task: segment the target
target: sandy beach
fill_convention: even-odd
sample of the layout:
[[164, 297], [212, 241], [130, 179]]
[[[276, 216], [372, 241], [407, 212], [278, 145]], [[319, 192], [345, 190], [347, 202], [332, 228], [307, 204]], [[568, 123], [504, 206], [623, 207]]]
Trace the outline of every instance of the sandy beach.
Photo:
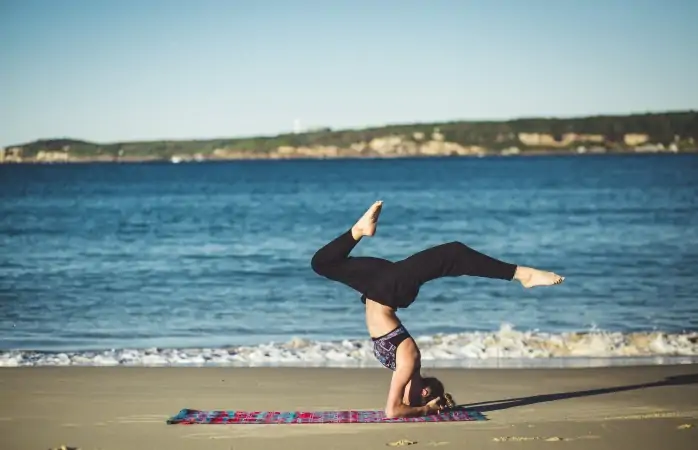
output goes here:
[[470, 404], [487, 416], [487, 421], [439, 423], [276, 425], [166, 425], [165, 420], [182, 409], [309, 410], [382, 408], [391, 373], [382, 369], [202, 368], [55, 367], [0, 369], [0, 433], [3, 449], [45, 449], [63, 446], [85, 449], [289, 449], [373, 449], [397, 447], [454, 449], [458, 448], [673, 449], [693, 449], [698, 438], [698, 368], [694, 365], [579, 369], [435, 369], [424, 372], [441, 377], [459, 404]]

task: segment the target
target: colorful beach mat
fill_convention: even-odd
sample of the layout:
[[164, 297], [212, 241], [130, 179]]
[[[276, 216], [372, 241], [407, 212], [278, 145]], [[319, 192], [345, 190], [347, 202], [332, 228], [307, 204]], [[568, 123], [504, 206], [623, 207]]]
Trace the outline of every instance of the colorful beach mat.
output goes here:
[[387, 418], [383, 411], [377, 410], [314, 411], [277, 412], [267, 411], [240, 411], [232, 410], [226, 411], [182, 409], [177, 415], [168, 419], [167, 423], [188, 425], [197, 424], [310, 424], [341, 423], [386, 423], [415, 422], [439, 422], [478, 421], [487, 420], [482, 414], [476, 411], [460, 409], [453, 409], [439, 414], [413, 418]]

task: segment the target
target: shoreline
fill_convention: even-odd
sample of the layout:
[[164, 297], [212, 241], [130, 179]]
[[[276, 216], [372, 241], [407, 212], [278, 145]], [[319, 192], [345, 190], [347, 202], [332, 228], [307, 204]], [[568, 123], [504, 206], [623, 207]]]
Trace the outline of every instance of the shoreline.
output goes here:
[[698, 154], [698, 148], [693, 150], [671, 151], [639, 151], [629, 150], [580, 153], [568, 150], [528, 150], [514, 154], [494, 152], [479, 154], [461, 154], [453, 155], [449, 154], [437, 155], [431, 154], [361, 155], [315, 156], [302, 155], [292, 156], [259, 153], [232, 157], [219, 157], [196, 159], [183, 159], [176, 161], [171, 157], [95, 158], [89, 157], [64, 160], [39, 160], [32, 158], [25, 158], [20, 161], [0, 161], [0, 166], [12, 166], [106, 164], [203, 164], [251, 161], [293, 161], [364, 160], [408, 160], [431, 159], [474, 159], [497, 158], [519, 158], [553, 156], [571, 157], [616, 156], [652, 156], [662, 155], [667, 156], [694, 155]]
[[[519, 358], [451, 361], [446, 360], [436, 361], [427, 360], [421, 362], [424, 369], [484, 370], [579, 369], [632, 367], [657, 367], [698, 365], [698, 355], [688, 356], [667, 356], [662, 355], [645, 357], [587, 358], [573, 358], [523, 359]], [[312, 370], [318, 369], [351, 370], [377, 369], [382, 367], [378, 362], [367, 362], [342, 364], [267, 362], [244, 363], [236, 362], [214, 363], [207, 362], [157, 363], [121, 363], [85, 362], [73, 363], [60, 361], [56, 363], [51, 363], [8, 365], [0, 364], [0, 370], [18, 368], [188, 368], [250, 369], [254, 368], [277, 369]]]
[[487, 421], [438, 423], [274, 425], [168, 425], [164, 422], [182, 409], [266, 411], [302, 411], [383, 409], [391, 374], [386, 369], [178, 368], [44, 368], [10, 368], [0, 371], [0, 431], [7, 449], [56, 448], [63, 445], [89, 449], [168, 449], [261, 450], [282, 446], [288, 450], [326, 449], [382, 449], [409, 441], [418, 450], [437, 446], [445, 450], [467, 447], [488, 449], [537, 448], [542, 444], [551, 448], [640, 450], [661, 448], [692, 449], [698, 437], [698, 371], [694, 365], [576, 369], [476, 370], [450, 369], [423, 370], [424, 375], [438, 376], [458, 403], [483, 414]]

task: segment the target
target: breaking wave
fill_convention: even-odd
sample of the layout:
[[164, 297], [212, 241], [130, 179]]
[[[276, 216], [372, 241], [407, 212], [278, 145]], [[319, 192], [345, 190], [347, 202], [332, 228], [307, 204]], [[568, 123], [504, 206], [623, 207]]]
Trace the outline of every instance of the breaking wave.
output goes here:
[[[505, 324], [496, 332], [470, 332], [416, 337], [421, 352], [423, 367], [578, 367], [641, 364], [698, 363], [698, 332], [673, 333], [655, 332], [628, 333], [597, 331], [561, 333], [557, 334], [534, 331], [518, 331]], [[248, 367], [260, 366], [309, 367], [380, 367], [373, 355], [370, 340], [316, 341], [295, 338], [285, 343], [272, 343], [250, 346], [235, 346], [219, 348], [177, 348], [115, 349], [99, 351], [51, 352], [29, 351], [0, 351], [0, 367], [33, 366], [225, 366]]]

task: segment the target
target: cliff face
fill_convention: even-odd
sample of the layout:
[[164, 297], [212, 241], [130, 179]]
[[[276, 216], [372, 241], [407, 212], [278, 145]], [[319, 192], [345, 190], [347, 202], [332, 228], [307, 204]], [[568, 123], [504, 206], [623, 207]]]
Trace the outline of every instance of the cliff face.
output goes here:
[[[486, 154], [486, 148], [479, 146], [465, 146], [452, 142], [445, 141], [442, 134], [434, 132], [430, 139], [425, 139], [423, 134], [414, 133], [418, 136], [403, 136], [405, 135], [377, 137], [367, 141], [359, 141], [344, 147], [333, 145], [297, 146], [280, 146], [268, 152], [258, 153], [249, 151], [221, 148], [215, 149], [211, 155], [212, 159], [239, 159], [258, 158], [279, 159], [302, 158], [346, 158], [379, 157], [387, 158], [396, 157], [425, 156], [449, 156], [482, 155]], [[186, 159], [185, 155], [176, 155], [177, 158]]]
[[552, 134], [538, 133], [518, 133], [518, 139], [522, 145], [532, 147], [540, 147], [563, 148], [575, 144], [604, 144], [608, 138], [601, 134], [587, 134], [565, 133], [558, 140]]
[[44, 140], [0, 150], [0, 163], [27, 162], [50, 162], [111, 161], [117, 162], [163, 160], [175, 162], [242, 159], [341, 158], [383, 158], [432, 156], [469, 156], [555, 153], [652, 152], [695, 151], [698, 137], [698, 112], [572, 119], [532, 119], [503, 122], [456, 122], [437, 125], [404, 125], [362, 130], [334, 131], [327, 129], [306, 133], [255, 138], [200, 141], [169, 141], [118, 143], [104, 145], [74, 140]]

